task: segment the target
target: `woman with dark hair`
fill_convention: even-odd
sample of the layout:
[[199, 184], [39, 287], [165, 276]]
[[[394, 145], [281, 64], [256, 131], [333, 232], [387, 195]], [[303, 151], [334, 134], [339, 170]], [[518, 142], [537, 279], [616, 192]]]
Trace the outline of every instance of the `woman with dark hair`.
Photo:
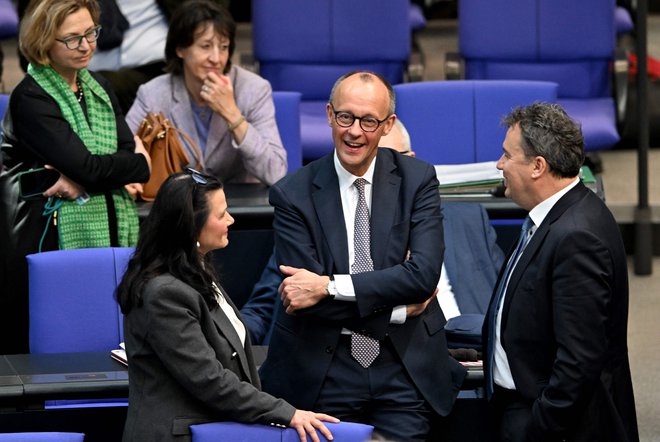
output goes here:
[[[96, 0], [33, 0], [20, 25], [19, 49], [30, 63], [27, 74], [12, 91], [2, 129], [2, 153], [0, 183], [0, 354], [28, 353], [28, 281], [26, 255], [49, 250], [98, 247], [134, 246], [137, 242], [139, 224], [135, 204], [124, 186], [130, 183], [147, 181], [149, 177], [149, 157], [140, 140], [136, 140], [127, 125], [116, 98], [107, 81], [86, 69], [94, 53], [101, 30], [99, 24], [99, 7]], [[38, 173], [22, 174], [30, 169], [55, 168], [59, 173], [50, 171], [57, 180], [51, 187], [34, 179], [31, 198], [26, 196], [26, 178]]]
[[332, 436], [322, 421], [338, 422], [334, 417], [296, 409], [285, 401], [260, 391], [260, 382], [253, 359], [250, 342], [240, 315], [214, 275], [209, 252], [226, 247], [228, 243], [228, 228], [234, 221], [228, 211], [224, 190], [218, 179], [190, 170], [169, 177], [160, 188], [149, 215], [142, 225], [141, 234], [135, 253], [117, 290], [117, 297], [124, 316], [124, 332], [129, 368], [129, 405], [123, 441], [190, 441], [189, 425], [213, 421], [240, 421], [294, 427], [303, 441], [307, 437], [318, 442], [316, 428], [331, 440]]
[[195, 150], [184, 141], [190, 165], [201, 163], [205, 172], [227, 182], [262, 182], [270, 186], [287, 173], [286, 153], [277, 128], [270, 84], [260, 76], [230, 63], [235, 46], [236, 25], [230, 14], [223, 6], [208, 0], [187, 0], [172, 15], [166, 43], [165, 54], [168, 74], [162, 75], [141, 86], [126, 118], [131, 129], [136, 132], [147, 112], [163, 112], [175, 126], [190, 136], [202, 153], [203, 158], [196, 158]]

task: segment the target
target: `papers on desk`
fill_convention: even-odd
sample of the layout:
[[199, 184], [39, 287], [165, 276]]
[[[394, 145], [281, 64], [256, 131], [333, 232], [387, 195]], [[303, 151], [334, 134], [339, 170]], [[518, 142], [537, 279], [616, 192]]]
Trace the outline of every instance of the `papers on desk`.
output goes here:
[[450, 165], [435, 165], [437, 177], [440, 183], [439, 189], [441, 194], [476, 194], [493, 195], [498, 186], [502, 184], [503, 180], [502, 172], [496, 168], [496, 161]]
[[111, 357], [121, 363], [127, 366], [128, 366], [128, 362], [125, 349], [125, 345], [123, 341], [119, 346], [121, 347], [118, 349], [111, 350]]
[[[498, 190], [503, 184], [503, 176], [501, 171], [496, 168], [497, 161], [484, 162], [452, 165], [435, 165], [436, 173], [438, 179], [440, 183], [439, 187], [440, 193], [446, 196], [464, 196], [468, 195], [483, 196], [497, 196]], [[588, 166], [583, 165], [580, 170], [580, 178], [585, 185], [595, 191], [597, 190], [597, 180], [595, 176]]]

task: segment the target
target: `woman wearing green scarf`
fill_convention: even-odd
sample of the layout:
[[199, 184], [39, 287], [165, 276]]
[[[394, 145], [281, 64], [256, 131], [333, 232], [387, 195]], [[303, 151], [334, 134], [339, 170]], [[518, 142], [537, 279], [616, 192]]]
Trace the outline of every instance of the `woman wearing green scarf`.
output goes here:
[[[115, 96], [103, 78], [89, 72], [86, 68], [94, 52], [99, 31], [99, 8], [95, 0], [33, 0], [21, 24], [19, 39], [20, 49], [29, 61], [28, 75], [13, 90], [2, 128], [2, 169], [0, 182], [0, 354], [28, 352], [28, 303], [26, 255], [40, 251], [91, 247], [134, 246], [138, 236], [138, 219], [135, 205], [125, 185], [147, 181], [150, 173], [150, 160], [140, 141], [135, 140], [125, 121]], [[35, 199], [25, 200], [19, 197], [19, 173], [45, 166], [60, 172], [59, 180]]]

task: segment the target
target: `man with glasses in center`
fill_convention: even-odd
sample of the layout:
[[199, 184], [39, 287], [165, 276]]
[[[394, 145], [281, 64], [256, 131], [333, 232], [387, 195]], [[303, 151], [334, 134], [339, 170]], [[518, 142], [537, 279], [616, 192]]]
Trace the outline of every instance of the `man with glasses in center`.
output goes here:
[[446, 321], [437, 302], [431, 302], [439, 279], [444, 249], [437, 176], [431, 165], [388, 149], [378, 149], [379, 138], [390, 131], [396, 119], [394, 94], [388, 82], [378, 75], [370, 72], [352, 72], [340, 78], [333, 87], [327, 107], [328, 122], [332, 129], [335, 148], [333, 152], [281, 180], [271, 188], [270, 202], [275, 208], [274, 230], [278, 264], [285, 278], [280, 288], [282, 307], [277, 316], [267, 358], [261, 369], [264, 390], [284, 398], [296, 406], [330, 413], [344, 420], [372, 424], [379, 436], [394, 441], [428, 441], [433, 416], [449, 414], [465, 372], [458, 363], [449, 357], [443, 328]]

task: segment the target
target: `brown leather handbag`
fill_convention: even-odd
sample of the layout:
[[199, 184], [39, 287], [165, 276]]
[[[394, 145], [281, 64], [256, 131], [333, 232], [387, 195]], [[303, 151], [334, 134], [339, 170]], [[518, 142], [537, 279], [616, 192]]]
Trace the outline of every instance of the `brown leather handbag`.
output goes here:
[[179, 136], [183, 137], [192, 147], [195, 152], [195, 168], [199, 171], [201, 163], [201, 155], [195, 144], [187, 134], [172, 125], [162, 112], [149, 112], [142, 121], [136, 134], [142, 141], [151, 158], [152, 169], [149, 181], [143, 185], [142, 199], [146, 201], [153, 201], [161, 185], [171, 174], [181, 171], [183, 167], [190, 163]]

